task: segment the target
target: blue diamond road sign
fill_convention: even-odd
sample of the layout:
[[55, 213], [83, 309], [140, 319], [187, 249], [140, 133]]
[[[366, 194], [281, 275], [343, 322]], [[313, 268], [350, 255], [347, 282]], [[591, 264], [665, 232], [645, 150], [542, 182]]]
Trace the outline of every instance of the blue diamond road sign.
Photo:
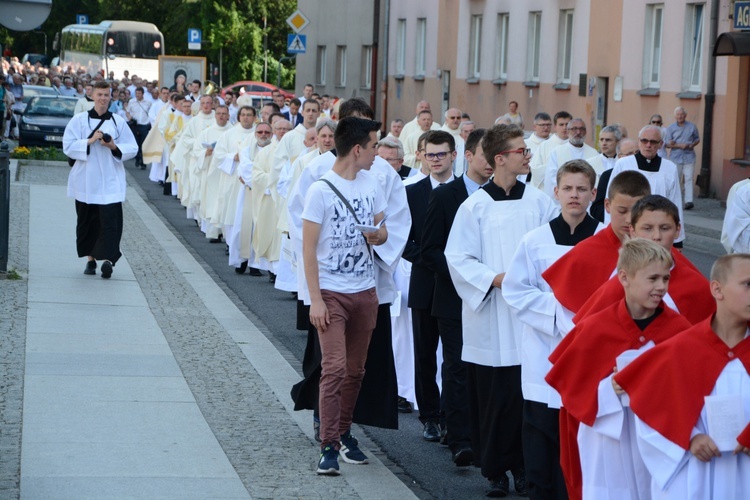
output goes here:
[[301, 54], [306, 52], [306, 35], [296, 34], [288, 34], [287, 53], [297, 54]]

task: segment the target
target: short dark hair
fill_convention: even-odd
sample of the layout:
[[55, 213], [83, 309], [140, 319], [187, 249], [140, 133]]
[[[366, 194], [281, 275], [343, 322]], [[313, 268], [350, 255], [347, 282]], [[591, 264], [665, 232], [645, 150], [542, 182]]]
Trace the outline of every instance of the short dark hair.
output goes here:
[[304, 112], [305, 107], [308, 103], [312, 105], [315, 105], [318, 109], [319, 112], [320, 108], [320, 104], [317, 100], [313, 99], [309, 99], [304, 102], [302, 108]]
[[240, 107], [238, 111], [238, 116], [240, 115], [243, 110], [251, 110], [254, 117], [257, 117], [257, 112], [255, 108], [251, 106], [247, 105]]
[[432, 117], [432, 112], [429, 110], [423, 110], [418, 113], [418, 116], [421, 116], [423, 114], [430, 114]]
[[310, 87], [314, 89], [314, 85], [310, 83], [307, 83], [303, 86], [306, 87]]
[[495, 156], [508, 149], [510, 141], [518, 137], [524, 138], [524, 132], [518, 125], [510, 125], [500, 124], [494, 126], [487, 130], [482, 140], [482, 145], [483, 153], [488, 164], [494, 169], [495, 167]]
[[98, 81], [92, 85], [93, 89], [105, 89], [110, 90], [110, 86], [107, 82], [103, 81]]
[[426, 140], [429, 135], [431, 131], [428, 131], [421, 134], [418, 139], [417, 149], [420, 150], [424, 147]]
[[439, 145], [442, 144], [448, 144], [450, 153], [451, 152], [455, 151], [455, 138], [449, 133], [443, 130], [437, 130], [433, 131], [429, 131], [426, 139], [425, 148], [427, 144]]
[[273, 123], [273, 118], [275, 117], [279, 117], [285, 120], [287, 119], [282, 113], [278, 112], [275, 112], [270, 115], [269, 114], [268, 123]]
[[544, 112], [539, 112], [534, 116], [534, 120], [535, 122], [539, 120], [547, 120], [552, 121], [552, 119], [548, 113]]
[[273, 113], [280, 113], [280, 109], [279, 107], [276, 103], [272, 102], [266, 102], [262, 107], [271, 106], [273, 110]]
[[662, 211], [672, 218], [676, 225], [680, 225], [680, 219], [678, 207], [670, 200], [664, 196], [652, 194], [643, 197], [634, 204], [631, 210], [631, 226], [634, 227], [645, 211], [653, 212], [656, 211]]
[[639, 172], [634, 170], [627, 170], [620, 173], [610, 180], [607, 196], [611, 201], [617, 194], [622, 194], [627, 196], [640, 198], [651, 194], [651, 188], [647, 178]]
[[338, 157], [346, 157], [352, 150], [357, 145], [363, 146], [367, 144], [370, 138], [370, 133], [379, 131], [382, 123], [372, 120], [350, 116], [340, 120], [337, 125], [334, 135], [334, 140]]
[[302, 104], [299, 98], [294, 98], [290, 100], [289, 106], [294, 105], [298, 107], [300, 107]]
[[558, 111], [554, 116], [553, 120], [553, 124], [555, 124], [556, 125], [559, 119], [565, 119], [572, 120], [572, 116], [569, 112], [565, 111]]
[[579, 159], [567, 161], [559, 168], [556, 175], [556, 185], [559, 186], [562, 176], [566, 174], [573, 174], [580, 173], [585, 175], [589, 181], [591, 190], [595, 187], [597, 174], [594, 169], [587, 161]]
[[202, 82], [199, 80], [195, 79], [190, 83], [197, 84], [200, 86], [202, 86]]
[[374, 119], [374, 112], [367, 102], [362, 97], [356, 97], [346, 100], [339, 106], [339, 118], [341, 119], [355, 115], [372, 120]]
[[142, 86], [140, 86], [135, 88], [135, 92], [139, 92], [139, 90], [142, 94], [143, 93], [145, 92]]
[[479, 128], [472, 131], [467, 138], [465, 144], [465, 151], [469, 151], [475, 155], [477, 147], [484, 136], [487, 130], [483, 128]]

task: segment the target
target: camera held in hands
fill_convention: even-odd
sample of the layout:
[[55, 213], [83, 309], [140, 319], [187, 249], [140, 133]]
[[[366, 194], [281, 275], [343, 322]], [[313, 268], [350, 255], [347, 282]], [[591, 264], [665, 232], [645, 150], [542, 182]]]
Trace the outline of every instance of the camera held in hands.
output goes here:
[[112, 136], [110, 134], [104, 133], [103, 132], [101, 139], [104, 143], [108, 143], [112, 140]]

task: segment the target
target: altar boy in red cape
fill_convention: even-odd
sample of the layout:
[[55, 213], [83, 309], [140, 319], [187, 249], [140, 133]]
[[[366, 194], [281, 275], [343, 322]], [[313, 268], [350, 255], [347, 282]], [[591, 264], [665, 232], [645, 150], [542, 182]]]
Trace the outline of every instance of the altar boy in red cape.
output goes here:
[[[631, 211], [631, 237], [649, 239], [671, 252], [674, 263], [670, 273], [670, 286], [663, 302], [685, 317], [692, 325], [705, 319], [715, 311], [715, 304], [710, 292], [708, 281], [694, 265], [678, 250], [673, 247], [674, 240], [680, 233], [679, 211], [676, 205], [667, 198], [660, 195], [649, 195], [636, 202]], [[576, 325], [584, 318], [622, 299], [624, 295], [624, 290], [617, 278], [613, 277], [596, 291], [577, 313], [573, 321]]]
[[[562, 334], [566, 335], [573, 327], [573, 317], [588, 298], [615, 273], [620, 245], [629, 237], [631, 207], [641, 198], [650, 194], [650, 185], [646, 177], [636, 171], [626, 171], [610, 182], [604, 206], [610, 216], [610, 225], [593, 236], [580, 243], [549, 267], [541, 276], [550, 286], [555, 297], [565, 310], [556, 320]], [[580, 498], [581, 485], [576, 438], [578, 430], [577, 420], [569, 418], [565, 409], [560, 408], [561, 464], [571, 499]], [[566, 433], [570, 439], [562, 438]]]
[[[642, 457], [652, 476], [651, 491], [653, 498], [681, 498], [750, 499], [750, 328], [750, 254], [733, 254], [720, 257], [712, 267], [710, 289], [716, 304], [717, 313], [640, 357], [615, 376], [615, 380], [630, 397], [632, 411], [635, 415], [638, 444]], [[716, 403], [725, 407], [717, 412], [725, 432], [720, 432], [711, 426], [713, 422], [709, 412], [717, 408]]]
[[[617, 276], [625, 291], [625, 298], [586, 318], [566, 337], [550, 357], [553, 366], [546, 378], [547, 382], [560, 393], [563, 405], [570, 416], [580, 422], [577, 438], [582, 479], [582, 497], [586, 499], [615, 498], [648, 498], [650, 479], [636, 449], [632, 417], [621, 401], [612, 381], [612, 375], [623, 354], [633, 357], [690, 327], [689, 322], [662, 302], [667, 290], [673, 260], [669, 252], [652, 241], [638, 238], [623, 243], [617, 266]], [[569, 433], [560, 439], [573, 439]], [[562, 458], [575, 461], [575, 456]], [[576, 492], [568, 492], [573, 499]]]

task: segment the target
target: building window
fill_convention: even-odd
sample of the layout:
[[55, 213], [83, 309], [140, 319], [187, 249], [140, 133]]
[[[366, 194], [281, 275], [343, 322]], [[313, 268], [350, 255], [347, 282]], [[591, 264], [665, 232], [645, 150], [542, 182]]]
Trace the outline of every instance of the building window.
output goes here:
[[427, 23], [426, 18], [419, 18], [417, 21], [417, 37], [416, 44], [415, 67], [415, 75], [420, 76], [424, 76], [426, 71], [425, 63], [426, 55], [426, 27]]
[[471, 17], [470, 36], [469, 70], [468, 75], [470, 79], [479, 79], [480, 77], [481, 40], [482, 24], [482, 15], [474, 15]]
[[372, 46], [362, 46], [362, 67], [360, 72], [362, 81], [361, 82], [361, 88], [371, 88], [372, 78]]
[[347, 62], [346, 58], [347, 52], [347, 46], [337, 46], [336, 63], [336, 86], [342, 87], [346, 87]]
[[646, 26], [644, 52], [643, 75], [643, 88], [659, 89], [660, 85], [660, 75], [662, 44], [663, 10], [663, 4], [646, 5]]
[[557, 82], [561, 84], [571, 84], [572, 61], [573, 25], [573, 10], [561, 10], [560, 15], [558, 37], [558, 69]]
[[397, 35], [396, 56], [396, 75], [405, 75], [406, 42], [406, 19], [398, 19]]
[[685, 49], [683, 69], [683, 90], [695, 92], [701, 92], [703, 57], [703, 37], [705, 4], [688, 4], [687, 9], [685, 35], [685, 41], [684, 45]]
[[317, 46], [317, 58], [316, 79], [317, 83], [321, 85], [325, 85], [326, 81], [327, 54], [326, 50], [326, 46]]
[[542, 12], [530, 12], [529, 17], [527, 43], [527, 81], [532, 82], [539, 82], [540, 76], [540, 57], [541, 35], [541, 22]]
[[509, 13], [502, 13], [498, 15], [498, 21], [496, 34], [495, 67], [495, 79], [503, 80], [507, 80], [508, 54], [508, 41], [509, 19]]

